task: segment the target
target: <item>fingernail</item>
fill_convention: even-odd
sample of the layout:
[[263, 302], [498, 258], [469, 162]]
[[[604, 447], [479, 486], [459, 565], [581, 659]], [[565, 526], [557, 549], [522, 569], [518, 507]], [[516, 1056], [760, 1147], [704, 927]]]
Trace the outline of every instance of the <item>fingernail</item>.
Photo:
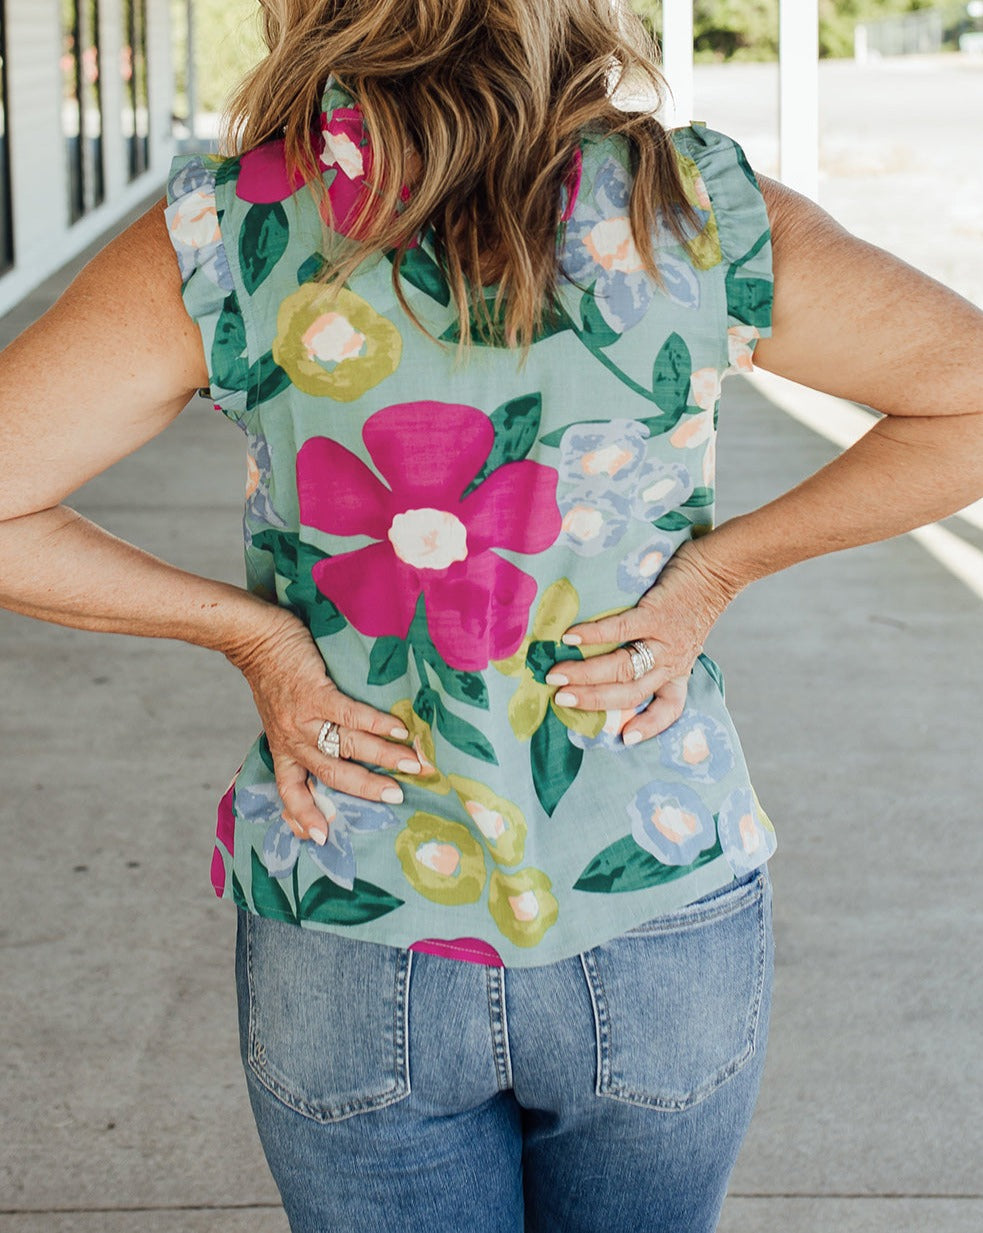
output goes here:
[[403, 759], [397, 763], [397, 769], [408, 774], [419, 774], [422, 768], [419, 762], [411, 759]]
[[327, 839], [327, 832], [318, 828], [311, 828], [309, 831], [309, 838], [313, 840], [318, 846], [323, 846]]
[[381, 794], [382, 801], [391, 804], [398, 804], [402, 803], [404, 799], [404, 795], [401, 789], [397, 787], [387, 787]]
[[626, 746], [632, 746], [641, 742], [643, 738], [643, 734], [638, 730], [631, 730], [623, 735], [623, 741]]
[[400, 740], [408, 739], [409, 733], [405, 727], [401, 726], [397, 726], [391, 730], [390, 734], [393, 739]]
[[562, 690], [555, 695], [554, 700], [557, 705], [567, 707], [577, 707], [577, 699], [575, 695], [569, 691]]
[[546, 683], [553, 685], [563, 686], [569, 684], [569, 679], [561, 674], [551, 672], [545, 677]]
[[582, 637], [576, 634], [563, 634], [561, 641], [568, 646], [578, 646], [582, 644]]

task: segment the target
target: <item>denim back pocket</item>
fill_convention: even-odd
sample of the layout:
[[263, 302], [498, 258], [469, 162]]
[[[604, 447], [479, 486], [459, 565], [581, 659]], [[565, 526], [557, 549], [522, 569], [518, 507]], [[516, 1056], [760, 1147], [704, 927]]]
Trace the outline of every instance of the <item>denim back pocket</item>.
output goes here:
[[318, 1122], [332, 1122], [395, 1103], [410, 1093], [408, 1046], [408, 993], [411, 958], [409, 951], [243, 913], [248, 1010], [245, 1061], [258, 1081], [291, 1109]]
[[707, 1097], [749, 1062], [757, 1047], [763, 996], [771, 968], [770, 885], [765, 874], [758, 871], [730, 887], [684, 908], [653, 919], [581, 956], [594, 1008], [598, 1051], [597, 1095], [666, 1111], [683, 1111]]

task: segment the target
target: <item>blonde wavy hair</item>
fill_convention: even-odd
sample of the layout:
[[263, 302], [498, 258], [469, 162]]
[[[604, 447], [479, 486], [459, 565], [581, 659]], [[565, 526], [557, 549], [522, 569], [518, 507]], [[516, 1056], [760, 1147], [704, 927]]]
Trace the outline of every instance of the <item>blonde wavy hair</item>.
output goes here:
[[[632, 110], [616, 105], [612, 98], [625, 83], [657, 102], [665, 95], [654, 43], [628, 5], [611, 0], [262, 0], [264, 37], [270, 52], [240, 84], [227, 113], [227, 152], [237, 155], [274, 138], [284, 138], [288, 169], [303, 176], [329, 210], [316, 145], [321, 97], [330, 76], [358, 102], [371, 136], [374, 156], [364, 204], [351, 229], [358, 239], [329, 254], [328, 281], [340, 285], [368, 255], [394, 251], [393, 284], [401, 306], [419, 326], [400, 285], [399, 268], [413, 238], [431, 231], [460, 319], [461, 344], [466, 347], [475, 333], [526, 350], [553, 315], [559, 279], [558, 238], [560, 192], [583, 133], [621, 134], [628, 144], [634, 176], [629, 215], [639, 256], [658, 280], [652, 237], [658, 215], [684, 245], [697, 218], [687, 198], [670, 138], [648, 108]], [[484, 287], [498, 283], [494, 297]], [[404, 202], [403, 185], [413, 188]]]

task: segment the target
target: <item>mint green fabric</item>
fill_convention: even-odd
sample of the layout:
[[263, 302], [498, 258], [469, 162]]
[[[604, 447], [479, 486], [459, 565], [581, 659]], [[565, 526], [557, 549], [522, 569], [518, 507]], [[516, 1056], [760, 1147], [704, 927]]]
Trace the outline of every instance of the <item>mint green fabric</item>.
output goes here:
[[[402, 274], [408, 301], [442, 347], [415, 328], [396, 301], [386, 256], [362, 265], [335, 300], [318, 280], [324, 229], [313, 192], [288, 178], [279, 141], [232, 160], [182, 155], [172, 167], [166, 216], [182, 272], [186, 307], [201, 329], [215, 404], [246, 434], [248, 481], [244, 517], [246, 577], [250, 589], [291, 608], [307, 623], [339, 688], [402, 719], [426, 773], [404, 779], [404, 805], [374, 804], [312, 784], [331, 833], [325, 846], [297, 840], [283, 821], [266, 738], [257, 738], [222, 802], [211, 878], [217, 892], [253, 912], [364, 939], [505, 966], [539, 965], [573, 955], [725, 885], [769, 859], [775, 831], [757, 803], [714, 661], [699, 656], [682, 718], [658, 738], [628, 749], [619, 736], [629, 714], [595, 714], [558, 707], [543, 677], [558, 659], [580, 655], [559, 641], [570, 624], [634, 605], [681, 543], [713, 527], [716, 417], [722, 376], [750, 368], [755, 341], [770, 332], [772, 279], [769, 225], [760, 190], [738, 144], [721, 134], [697, 125], [671, 133], [687, 190], [701, 223], [687, 250], [661, 222], [655, 238], [662, 286], [643, 271], [627, 222], [631, 167], [623, 141], [586, 133], [558, 201], [563, 304], [523, 365], [505, 346], [479, 345], [459, 363], [451, 295], [427, 236], [409, 252]], [[364, 198], [371, 143], [354, 100], [329, 86], [321, 121], [321, 157], [334, 227], [347, 233]]]

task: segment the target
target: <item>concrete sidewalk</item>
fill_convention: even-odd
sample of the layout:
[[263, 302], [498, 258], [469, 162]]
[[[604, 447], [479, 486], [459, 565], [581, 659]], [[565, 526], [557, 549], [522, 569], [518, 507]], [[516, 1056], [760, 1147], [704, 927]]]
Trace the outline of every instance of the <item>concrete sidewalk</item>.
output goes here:
[[[723, 1233], [900, 1233], [973, 1233], [983, 1227], [983, 1015], [979, 734], [982, 730], [980, 602], [909, 538], [811, 562], [756, 585], [732, 606], [709, 648], [725, 665], [730, 700], [761, 799], [779, 828], [780, 850], [773, 863], [778, 967], [770, 1056], [761, 1101], [724, 1210]], [[247, 686], [221, 658], [185, 646], [68, 631], [0, 613], [0, 771], [3, 777], [4, 892], [0, 906], [0, 1033], [4, 1042], [0, 1104], [0, 1233], [285, 1233], [286, 1225], [256, 1139], [238, 1061], [232, 976], [234, 912], [207, 887], [214, 805], [258, 726]], [[191, 570], [240, 582], [241, 436], [204, 402], [195, 402], [167, 433], [79, 493], [77, 507], [113, 531]], [[825, 462], [834, 450], [737, 379], [727, 383], [720, 447], [721, 517], [761, 504]]]

